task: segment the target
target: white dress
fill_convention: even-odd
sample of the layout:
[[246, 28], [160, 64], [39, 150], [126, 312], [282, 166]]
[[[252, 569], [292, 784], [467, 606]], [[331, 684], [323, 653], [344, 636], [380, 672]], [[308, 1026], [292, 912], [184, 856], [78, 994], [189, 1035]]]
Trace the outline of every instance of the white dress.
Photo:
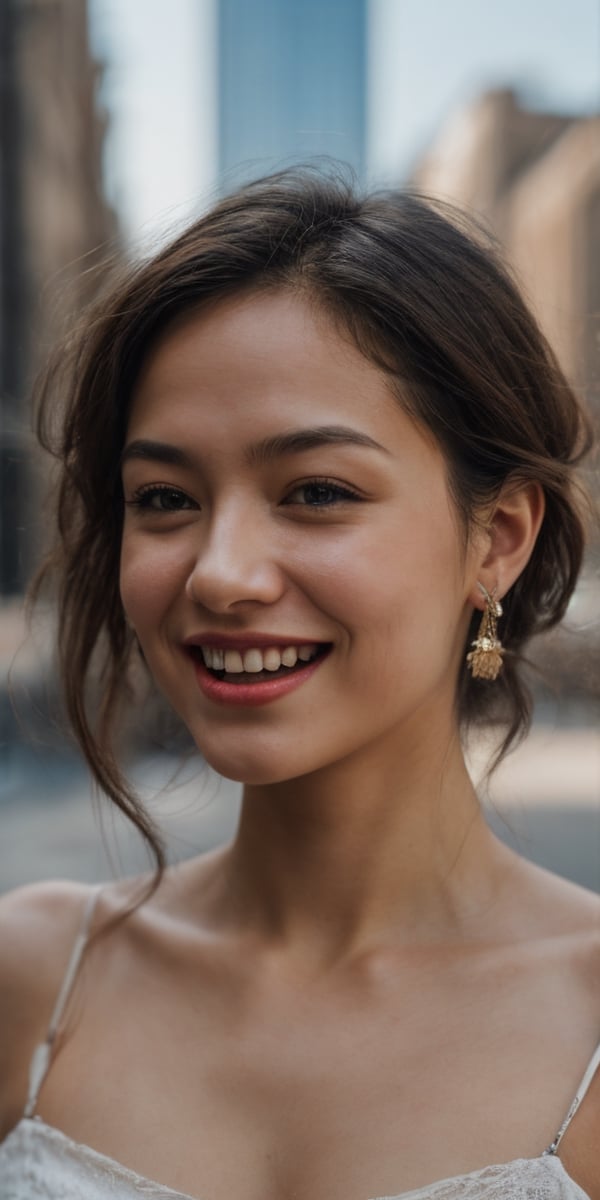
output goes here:
[[[53, 1044], [87, 941], [98, 891], [88, 899], [81, 930], [76, 940], [54, 1010], [46, 1040], [36, 1048], [31, 1064], [29, 1095], [23, 1118], [0, 1145], [0, 1200], [212, 1200], [209, 1195], [190, 1196], [143, 1177], [114, 1160], [85, 1145], [76, 1142], [35, 1115], [38, 1094], [51, 1062]], [[567, 1115], [553, 1141], [539, 1157], [492, 1165], [467, 1174], [441, 1180], [415, 1190], [373, 1200], [590, 1200], [586, 1192], [568, 1175], [557, 1153], [562, 1138], [581, 1103], [600, 1064], [600, 1044], [590, 1062]]]

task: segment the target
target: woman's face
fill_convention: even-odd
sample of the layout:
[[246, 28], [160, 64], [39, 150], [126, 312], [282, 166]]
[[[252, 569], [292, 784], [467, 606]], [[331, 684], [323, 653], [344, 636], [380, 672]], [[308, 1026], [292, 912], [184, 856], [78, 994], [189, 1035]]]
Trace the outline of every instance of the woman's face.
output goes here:
[[475, 552], [464, 548], [447, 488], [445, 465], [440, 451], [398, 406], [384, 377], [320, 312], [299, 296], [282, 292], [232, 298], [199, 315], [191, 315], [167, 332], [148, 357], [135, 388], [123, 460], [125, 513], [121, 566], [121, 598], [155, 680], [188, 727], [205, 758], [224, 775], [251, 783], [280, 782], [358, 755], [396, 756], [436, 735], [452, 718], [455, 681], [466, 634], [476, 573]]

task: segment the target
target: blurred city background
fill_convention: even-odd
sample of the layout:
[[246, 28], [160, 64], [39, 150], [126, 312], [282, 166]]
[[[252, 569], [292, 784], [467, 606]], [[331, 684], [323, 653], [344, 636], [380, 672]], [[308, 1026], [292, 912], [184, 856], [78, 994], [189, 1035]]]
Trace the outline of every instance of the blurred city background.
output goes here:
[[[63, 726], [53, 655], [52, 613], [44, 610], [26, 630], [23, 593], [44, 548], [48, 465], [34, 446], [30, 397], [32, 381], [60, 332], [102, 285], [110, 266], [146, 256], [226, 189], [282, 166], [327, 155], [345, 161], [369, 185], [409, 185], [457, 201], [481, 217], [501, 243], [570, 379], [600, 421], [600, 4], [595, 0], [274, 0], [2, 0], [0, 21], [0, 889], [52, 875], [97, 879], [144, 862], [135, 837], [102, 804], [93, 803], [86, 772]], [[482, 796], [500, 833], [529, 856], [600, 891], [600, 547], [595, 528], [583, 578], [563, 627], [533, 648], [536, 719], [530, 740], [505, 763]], [[132, 735], [133, 769], [140, 788], [167, 828], [172, 855], [189, 854], [226, 837], [235, 823], [238, 788], [218, 780], [193, 758], [178, 773], [174, 752], [162, 748], [157, 715], [151, 709]], [[484, 771], [487, 746], [477, 743], [470, 752], [475, 779]], [[585, 482], [599, 499], [599, 474], [588, 466]]]

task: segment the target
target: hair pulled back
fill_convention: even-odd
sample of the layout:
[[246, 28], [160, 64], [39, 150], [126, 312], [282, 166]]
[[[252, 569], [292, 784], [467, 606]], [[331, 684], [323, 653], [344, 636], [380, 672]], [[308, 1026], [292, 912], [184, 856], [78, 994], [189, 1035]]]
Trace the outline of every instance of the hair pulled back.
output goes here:
[[[531, 697], [519, 673], [519, 654], [526, 640], [562, 619], [581, 565], [585, 537], [573, 487], [573, 468], [590, 444], [589, 428], [552, 352], [489, 241], [455, 209], [404, 190], [360, 195], [342, 175], [303, 169], [285, 171], [250, 184], [220, 202], [154, 258], [128, 270], [124, 279], [86, 318], [79, 332], [62, 348], [41, 382], [38, 432], [44, 446], [61, 461], [61, 475], [57, 495], [58, 542], [34, 586], [34, 593], [51, 570], [58, 570], [59, 650], [68, 714], [98, 784], [135, 823], [153, 849], [160, 870], [163, 859], [160, 838], [148, 813], [124, 780], [112, 748], [112, 725], [134, 647], [119, 596], [119, 561], [123, 507], [120, 460], [133, 385], [149, 347], [176, 316], [242, 290], [301, 289], [346, 331], [366, 356], [386, 371], [399, 403], [433, 434], [445, 456], [450, 487], [465, 536], [507, 482], [539, 481], [545, 493], [546, 514], [531, 560], [503, 602], [504, 671], [493, 685], [472, 679], [464, 667], [456, 696], [461, 726], [488, 720], [505, 722], [504, 751], [528, 727]], [[92, 719], [89, 700], [91, 674], [100, 678], [100, 707]], [[475, 613], [468, 640], [475, 638], [480, 613]]]

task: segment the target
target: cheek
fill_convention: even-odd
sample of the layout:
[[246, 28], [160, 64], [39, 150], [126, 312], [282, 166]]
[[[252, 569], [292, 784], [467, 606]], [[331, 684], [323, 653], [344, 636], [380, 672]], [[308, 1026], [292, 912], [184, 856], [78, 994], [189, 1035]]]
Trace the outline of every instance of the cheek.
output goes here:
[[186, 562], [174, 541], [170, 543], [165, 539], [150, 540], [125, 533], [123, 539], [120, 566], [120, 593], [125, 612], [132, 622], [140, 631], [153, 625], [185, 585], [186, 577]]
[[371, 630], [375, 637], [413, 621], [420, 626], [427, 617], [433, 619], [446, 612], [450, 618], [455, 604], [462, 608], [464, 584], [460, 543], [455, 527], [441, 507], [442, 514], [414, 511], [362, 529], [356, 536], [328, 543], [327, 554], [314, 561], [307, 560], [303, 577], [304, 585], [318, 595], [323, 606], [342, 620], [347, 617], [363, 631]]
[[376, 680], [382, 695], [397, 695], [403, 688], [422, 679], [424, 686], [449, 670], [463, 638], [465, 590], [460, 540], [454, 525], [442, 510], [442, 518], [431, 519], [431, 513], [413, 513], [410, 520], [393, 522], [357, 541], [347, 554], [332, 555], [319, 583], [319, 601], [346, 631], [350, 649], [360, 649], [360, 655], [350, 659], [353, 678], [360, 686], [371, 687]]

